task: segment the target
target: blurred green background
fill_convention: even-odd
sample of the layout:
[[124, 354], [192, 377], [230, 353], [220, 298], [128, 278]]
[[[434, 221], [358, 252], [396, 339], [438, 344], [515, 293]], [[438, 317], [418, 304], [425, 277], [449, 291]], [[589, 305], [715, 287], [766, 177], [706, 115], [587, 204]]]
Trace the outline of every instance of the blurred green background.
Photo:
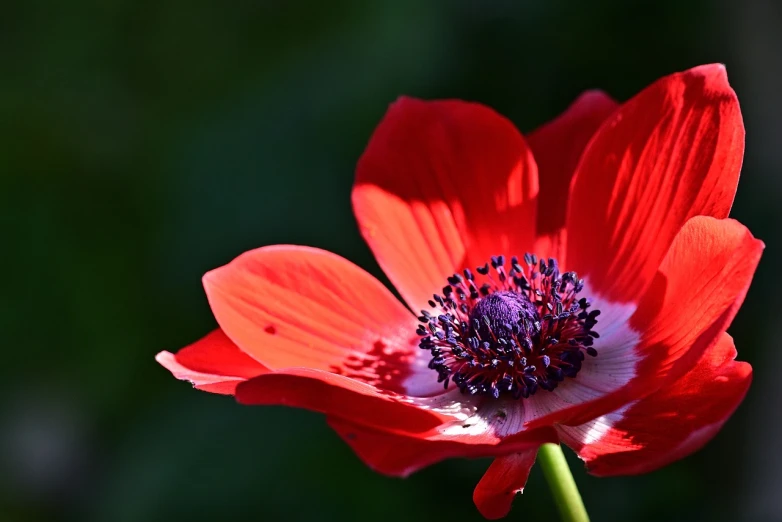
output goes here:
[[[199, 282], [202, 273], [253, 247], [281, 242], [313, 245], [332, 250], [379, 274], [378, 267], [359, 235], [348, 203], [354, 164], [389, 103], [402, 93], [426, 98], [455, 97], [487, 103], [528, 131], [560, 113], [583, 89], [601, 87], [622, 101], [662, 75], [707, 62], [724, 62], [742, 104], [747, 130], [747, 156], [733, 214], [767, 242], [767, 250], [747, 302], [731, 329], [742, 359], [752, 362], [757, 376], [747, 400], [717, 438], [702, 451], [670, 467], [642, 477], [599, 479], [586, 475], [574, 457], [575, 474], [594, 520], [782, 520], [780, 440], [779, 327], [780, 199], [782, 93], [782, 10], [777, 1], [488, 1], [300, 2], [238, 0], [226, 2], [79, 1], [69, 2], [2, 2], [0, 31], [0, 223], [3, 279], [0, 303], [3, 358], [0, 367], [0, 518], [5, 521], [322, 520], [480, 520], [470, 496], [488, 461], [448, 461], [400, 481], [371, 473], [328, 428], [320, 414], [285, 409], [241, 407], [228, 398], [194, 391], [153, 362], [156, 351], [178, 349], [215, 327]], [[554, 507], [537, 468], [510, 519], [554, 520]]]

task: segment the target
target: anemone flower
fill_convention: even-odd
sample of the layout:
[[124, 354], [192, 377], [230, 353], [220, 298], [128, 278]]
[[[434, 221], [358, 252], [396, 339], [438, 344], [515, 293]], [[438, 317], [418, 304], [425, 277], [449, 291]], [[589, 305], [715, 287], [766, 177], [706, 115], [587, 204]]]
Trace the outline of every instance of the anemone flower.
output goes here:
[[203, 276], [205, 291], [219, 328], [176, 354], [161, 352], [156, 359], [176, 376], [206, 391], [233, 395], [245, 405], [286, 405], [324, 413], [330, 426], [371, 469], [398, 477], [452, 457], [495, 457], [473, 494], [477, 508], [488, 518], [503, 517], [524, 485], [539, 449], [551, 474], [563, 463], [560, 442], [572, 448], [598, 477], [649, 472], [696, 451], [714, 436], [743, 399], [751, 380], [751, 366], [737, 360], [733, 341], [726, 331], [746, 294], [764, 246], [742, 224], [728, 218], [742, 163], [744, 132], [739, 106], [722, 65], [706, 65], [662, 78], [622, 105], [597, 90], [584, 93], [561, 116], [523, 138], [509, 121], [483, 105], [455, 100], [431, 101], [403, 98], [391, 105], [359, 161], [351, 199], [360, 231], [403, 302], [367, 272], [335, 254], [310, 247], [279, 245], [254, 249]]

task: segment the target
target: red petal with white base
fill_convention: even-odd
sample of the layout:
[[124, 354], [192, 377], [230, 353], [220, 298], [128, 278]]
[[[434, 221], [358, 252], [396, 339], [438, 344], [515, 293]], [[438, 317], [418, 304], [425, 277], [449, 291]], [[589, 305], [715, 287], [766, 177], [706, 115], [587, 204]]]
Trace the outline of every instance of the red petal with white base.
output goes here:
[[492, 463], [474, 490], [473, 499], [479, 511], [485, 518], [493, 520], [505, 517], [509, 513], [514, 497], [518, 494], [522, 493], [528, 478], [531, 468], [535, 462], [538, 448], [530, 448], [528, 450], [496, 458]]
[[211, 308], [218, 322], [229, 338], [245, 352], [272, 370], [293, 367], [303, 367], [337, 373], [392, 391], [405, 392], [404, 383], [414, 369], [413, 360], [418, 354], [415, 317], [373, 276], [341, 257], [319, 249], [296, 246], [271, 246], [257, 249], [243, 254], [227, 265], [207, 273], [204, 277], [204, 284]]
[[696, 367], [679, 380], [652, 395], [614, 413], [578, 427], [561, 427], [560, 431], [564, 441], [578, 452], [592, 474], [602, 476], [641, 474], [657, 469], [697, 451], [713, 438], [744, 398], [752, 379], [752, 369], [748, 363], [735, 361], [736, 351], [731, 337], [724, 333], [718, 343], [703, 355]]
[[518, 402], [488, 401], [481, 403], [466, 397], [456, 390], [433, 397], [412, 397], [390, 393], [350, 378], [326, 372], [304, 368], [291, 368], [257, 377], [241, 384], [236, 391], [237, 401], [247, 405], [284, 405], [324, 413], [336, 419], [398, 436], [420, 439], [432, 444], [454, 444], [453, 448], [476, 447], [472, 452], [479, 451], [491, 455], [498, 454], [493, 448], [507, 444], [527, 446], [531, 444], [558, 440], [555, 431], [550, 426], [537, 430], [523, 430]]
[[584, 152], [573, 181], [567, 219], [567, 267], [588, 278], [593, 288], [613, 302], [635, 302], [652, 280], [674, 237], [691, 216], [706, 215], [721, 218], [727, 217], [735, 194], [744, 148], [744, 129], [737, 99], [727, 80], [724, 65], [707, 65], [662, 78], [624, 104], [604, 122]]
[[329, 417], [328, 423], [366, 465], [377, 472], [392, 476], [405, 477], [423, 468], [449, 458], [473, 458], [512, 454], [518, 452], [531, 451], [533, 456], [541, 444], [558, 440], [556, 433], [551, 429], [542, 429], [528, 433], [523, 437], [513, 437], [494, 444], [475, 444], [467, 437], [417, 436], [396, 432], [381, 431], [365, 427], [355, 423], [334, 417]]
[[558, 117], [527, 135], [528, 143], [537, 164], [539, 176], [539, 191], [537, 207], [537, 240], [534, 251], [539, 257], [564, 259], [566, 213], [571, 181], [580, 158], [585, 147], [596, 131], [606, 118], [615, 111], [619, 104], [601, 91], [593, 90], [583, 93]]
[[[612, 342], [603, 345], [605, 338], [596, 339], [597, 356], [586, 360], [577, 378], [563, 384], [553, 392], [542, 397], [541, 402], [559, 398], [565, 403], [582, 403], [536, 419], [527, 426], [532, 427], [552, 422], [573, 425], [582, 424], [649, 394], [679, 378], [694, 366], [702, 354], [713, 346], [727, 329], [745, 297], [764, 247], [744, 226], [734, 220], [699, 216], [688, 221], [676, 237], [653, 282], [629, 321], [629, 332], [638, 332], [641, 336], [608, 336]], [[608, 321], [598, 324], [597, 330], [611, 332], [617, 326]]]
[[221, 330], [217, 329], [198, 341], [182, 349], [175, 354], [166, 351], [160, 352], [155, 359], [178, 379], [190, 381], [196, 388], [214, 393], [225, 394], [234, 394], [236, 386], [245, 380], [267, 372], [268, 369], [241, 351]]
[[537, 168], [523, 138], [509, 121], [485, 106], [455, 100], [427, 102], [409, 98], [400, 98], [390, 108], [375, 132], [358, 164], [352, 200], [360, 230], [382, 268], [410, 307], [417, 312], [445, 284], [446, 278], [462, 268], [483, 265], [491, 255], [521, 253], [531, 250], [535, 235], [536, 197], [538, 190]]

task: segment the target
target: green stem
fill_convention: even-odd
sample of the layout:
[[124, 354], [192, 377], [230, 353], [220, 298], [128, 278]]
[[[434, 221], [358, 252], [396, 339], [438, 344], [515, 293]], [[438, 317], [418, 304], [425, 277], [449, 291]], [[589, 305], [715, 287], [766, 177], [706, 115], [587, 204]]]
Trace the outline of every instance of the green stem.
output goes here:
[[546, 443], [540, 447], [537, 458], [542, 468], [559, 511], [563, 522], [589, 522], [589, 518], [577, 487], [562, 450], [559, 444]]

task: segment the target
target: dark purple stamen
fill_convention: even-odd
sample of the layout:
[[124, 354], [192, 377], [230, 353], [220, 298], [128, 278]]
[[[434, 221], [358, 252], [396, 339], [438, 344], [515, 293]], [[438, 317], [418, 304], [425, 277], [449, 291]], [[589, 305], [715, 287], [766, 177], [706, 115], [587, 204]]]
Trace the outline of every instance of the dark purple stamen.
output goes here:
[[475, 270], [486, 282], [476, 282], [476, 276], [469, 269], [449, 277], [441, 295], [434, 295], [429, 305], [439, 311], [432, 313], [422, 310], [416, 333], [422, 338], [418, 346], [431, 352], [429, 367], [437, 372], [439, 381], [447, 388], [451, 380], [463, 393], [489, 395], [498, 398], [503, 395], [517, 399], [529, 397], [539, 389], [552, 390], [566, 377], [575, 377], [581, 368], [585, 355], [596, 356], [598, 351], [592, 346], [599, 333], [593, 331], [600, 310], [589, 310], [589, 299], [576, 297], [585, 285], [573, 271], [561, 274], [554, 259], [541, 259], [525, 253], [522, 266], [515, 255], [510, 260], [510, 269], [506, 271], [506, 256], [495, 256], [485, 265]]

